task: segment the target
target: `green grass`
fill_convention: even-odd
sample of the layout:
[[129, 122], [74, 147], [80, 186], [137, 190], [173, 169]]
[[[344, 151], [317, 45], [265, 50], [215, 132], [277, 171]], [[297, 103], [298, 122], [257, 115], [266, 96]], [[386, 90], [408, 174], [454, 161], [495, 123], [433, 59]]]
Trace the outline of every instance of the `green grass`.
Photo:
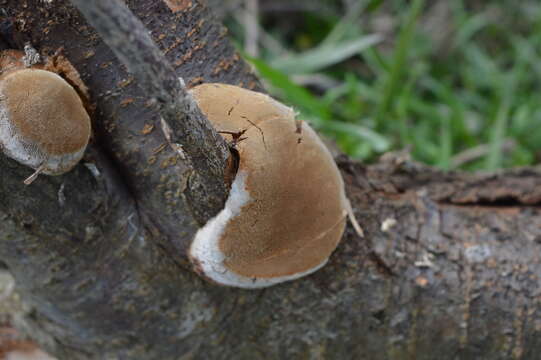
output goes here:
[[[344, 16], [339, 13], [309, 14], [292, 29], [282, 32], [279, 20], [276, 28], [263, 26], [267, 32], [287, 50], [285, 55], [262, 46], [262, 55], [256, 59], [250, 59], [274, 96], [296, 108], [301, 116], [326, 135], [334, 139], [342, 150], [354, 157], [368, 161], [387, 151], [409, 148], [416, 159], [443, 169], [492, 170], [499, 168], [539, 163], [541, 143], [541, 4], [537, 1], [450, 1], [446, 25], [436, 30], [450, 32], [445, 41], [439, 41], [425, 28], [434, 6], [426, 0], [405, 1], [397, 0], [386, 2], [372, 0], [360, 2]], [[384, 37], [370, 28], [367, 19], [385, 15], [395, 23], [392, 33]], [[312, 79], [322, 78], [330, 85], [320, 86], [313, 92], [299, 84], [300, 77]]]

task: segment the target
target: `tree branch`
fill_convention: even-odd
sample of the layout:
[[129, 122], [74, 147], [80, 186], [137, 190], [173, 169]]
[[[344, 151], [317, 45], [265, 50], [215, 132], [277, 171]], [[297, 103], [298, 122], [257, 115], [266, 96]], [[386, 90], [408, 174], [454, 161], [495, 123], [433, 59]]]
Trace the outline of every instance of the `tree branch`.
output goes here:
[[[147, 96], [135, 86], [117, 60], [76, 11], [63, 0], [56, 0], [51, 4], [38, 0], [0, 0], [0, 7], [16, 20], [17, 29], [43, 53], [63, 47], [90, 90], [96, 109], [93, 119], [98, 144], [92, 145], [85, 161], [95, 164], [100, 177], [83, 164], [62, 177], [43, 177], [27, 188], [20, 181], [28, 170], [0, 156], [0, 259], [10, 267], [23, 298], [33, 305], [24, 325], [41, 333], [40, 343], [61, 359], [221, 359], [238, 358], [299, 359], [328, 357], [350, 359], [474, 359], [536, 359], [540, 351], [541, 307], [541, 169], [526, 169], [491, 175], [444, 173], [399, 159], [366, 167], [343, 158], [339, 163], [355, 213], [365, 230], [365, 238], [359, 238], [350, 228], [326, 267], [311, 276], [260, 291], [245, 291], [214, 286], [177, 267], [178, 252], [164, 251], [161, 241], [170, 238], [190, 240], [197, 226], [185, 204], [186, 173], [190, 171], [164, 143], [163, 135], [146, 125], [159, 124], [159, 115], [146, 106]], [[257, 89], [257, 80], [230, 46], [221, 27], [215, 24], [202, 1], [188, 0], [188, 10], [174, 13], [159, 0], [126, 0], [133, 12], [145, 24], [179, 74], [185, 75], [188, 83], [225, 82]], [[101, 159], [103, 148], [109, 157]]]
[[[138, 84], [149, 97], [156, 102], [161, 116], [171, 131], [164, 130], [169, 141], [174, 144], [180, 144], [183, 152], [187, 154], [196, 173], [200, 178], [192, 178], [190, 186], [197, 196], [192, 196], [193, 199], [200, 199], [199, 194], [213, 192], [224, 200], [228, 191], [224, 182], [226, 167], [226, 161], [229, 155], [227, 144], [217, 133], [199, 109], [189, 94], [182, 79], [177, 75], [158, 47], [154, 44], [145, 27], [124, 4], [118, 1], [104, 0], [71, 0], [114, 53], [135, 77]], [[161, 123], [155, 126], [162, 127]]]

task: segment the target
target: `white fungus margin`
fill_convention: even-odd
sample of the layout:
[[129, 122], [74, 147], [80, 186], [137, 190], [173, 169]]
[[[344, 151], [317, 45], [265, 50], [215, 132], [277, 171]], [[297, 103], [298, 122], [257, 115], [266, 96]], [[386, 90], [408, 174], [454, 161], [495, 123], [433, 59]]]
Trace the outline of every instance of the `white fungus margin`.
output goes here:
[[245, 188], [247, 173], [239, 170], [231, 187], [230, 193], [223, 210], [216, 216], [207, 222], [196, 234], [190, 248], [190, 256], [198, 263], [200, 268], [206, 277], [220, 284], [225, 285], [251, 289], [266, 287], [286, 281], [294, 280], [310, 274], [318, 270], [326, 264], [329, 258], [327, 258], [316, 266], [306, 271], [287, 276], [268, 278], [252, 278], [240, 275], [226, 268], [224, 264], [225, 257], [219, 247], [219, 241], [229, 221], [240, 214], [242, 207], [251, 201], [250, 193]]

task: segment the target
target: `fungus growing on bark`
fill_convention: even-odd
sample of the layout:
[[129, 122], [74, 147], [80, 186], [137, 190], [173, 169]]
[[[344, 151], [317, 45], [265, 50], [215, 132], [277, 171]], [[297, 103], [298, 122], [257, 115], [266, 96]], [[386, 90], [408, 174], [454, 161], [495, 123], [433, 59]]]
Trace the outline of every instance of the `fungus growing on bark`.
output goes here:
[[293, 110], [265, 95], [234, 86], [221, 84], [203, 84], [192, 89], [192, 93], [201, 110], [221, 134], [229, 140], [235, 137], [235, 145], [240, 158], [239, 167], [224, 209], [197, 232], [190, 248], [190, 257], [197, 271], [207, 278], [220, 284], [248, 288], [263, 287], [298, 278], [316, 271], [324, 265], [340, 240], [345, 227], [348, 205], [341, 176], [330, 153], [314, 131], [304, 122], [296, 122]]
[[82, 157], [88, 143], [91, 131], [90, 119], [81, 99], [75, 89], [59, 75], [51, 71], [43, 70], [43, 66], [26, 66], [22, 60], [22, 53], [11, 49], [0, 53], [0, 148], [4, 154], [37, 171], [24, 182], [29, 185], [40, 173], [51, 175], [60, 175], [72, 169]]
[[37, 344], [29, 340], [23, 339], [20, 333], [11, 326], [2, 326], [0, 329], [0, 359], [7, 360], [57, 360], [40, 349]]

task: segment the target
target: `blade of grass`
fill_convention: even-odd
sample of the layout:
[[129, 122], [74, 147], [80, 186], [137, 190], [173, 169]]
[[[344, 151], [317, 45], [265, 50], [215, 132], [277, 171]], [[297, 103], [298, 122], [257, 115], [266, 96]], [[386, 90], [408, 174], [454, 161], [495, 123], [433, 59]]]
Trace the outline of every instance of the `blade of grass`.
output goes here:
[[371, 0], [368, 4], [366, 9], [368, 13], [369, 12], [372, 12], [376, 10], [383, 4], [383, 0]]
[[343, 122], [335, 121], [330, 121], [321, 124], [322, 129], [328, 131], [341, 133], [346, 134], [351, 136], [352, 135], [357, 138], [370, 144], [371, 148], [380, 153], [389, 150], [390, 146], [390, 141], [385, 138], [385, 137], [369, 128], [355, 124]]
[[382, 36], [377, 34], [364, 36], [360, 39], [347, 40], [327, 46], [319, 46], [315, 48], [296, 55], [290, 55], [284, 58], [278, 58], [271, 61], [270, 66], [287, 74], [303, 74], [315, 72], [329, 66], [340, 62], [382, 41]]
[[451, 121], [449, 130], [451, 131], [451, 137], [457, 136], [464, 142], [471, 146], [473, 146], [477, 141], [470, 133], [465, 120], [465, 111], [463, 103], [457, 98], [456, 94], [451, 85], [446, 82], [448, 81], [437, 80], [431, 77], [426, 77], [423, 81], [424, 85], [429, 89], [449, 107], [451, 111]]
[[497, 73], [494, 77], [498, 84], [501, 96], [501, 104], [497, 112], [494, 126], [490, 138], [490, 152], [486, 159], [486, 166], [489, 171], [503, 166], [503, 143], [507, 134], [509, 126], [508, 123], [512, 105], [516, 97], [516, 92], [522, 79], [526, 78], [530, 76], [526, 65], [529, 60], [525, 54], [522, 47], [516, 45], [514, 55], [517, 60], [512, 70], [507, 74], [498, 76]]
[[396, 112], [397, 112], [398, 120], [400, 143], [403, 148], [412, 143], [412, 138], [409, 131], [409, 126], [408, 122], [409, 114], [409, 110], [411, 106], [410, 102], [411, 102], [412, 95], [410, 91], [404, 91], [401, 95], [397, 101]]
[[367, 2], [362, 0], [358, 0], [345, 15], [340, 19], [329, 33], [321, 43], [320, 46], [326, 46], [331, 45], [340, 41], [347, 38], [348, 34], [356, 35], [360, 35], [360, 30], [359, 26], [355, 23], [365, 8], [368, 4]]
[[456, 48], [462, 47], [464, 44], [468, 43], [473, 36], [478, 32], [485, 27], [490, 23], [485, 13], [483, 13], [470, 17], [457, 27], [458, 31], [454, 40], [453, 46]]
[[443, 113], [440, 118], [440, 151], [437, 166], [445, 170], [449, 170], [451, 165], [452, 147], [452, 139], [451, 128], [450, 123], [451, 121], [448, 114]]
[[288, 76], [270, 66], [262, 60], [248, 57], [245, 58], [255, 66], [260, 75], [264, 78], [271, 84], [273, 88], [282, 92], [283, 97], [305, 114], [314, 116], [321, 119], [326, 120], [330, 118], [330, 112], [328, 107], [321, 101], [304, 88], [297, 85], [290, 80]]
[[400, 32], [397, 45], [393, 57], [390, 74], [389, 74], [383, 90], [382, 99], [376, 111], [376, 123], [381, 124], [387, 115], [393, 99], [395, 98], [399, 90], [400, 84], [406, 69], [405, 65], [407, 57], [416, 27], [416, 22], [423, 8], [424, 0], [414, 0], [414, 1], [409, 10], [406, 20], [405, 25]]
[[363, 52], [363, 58], [367, 64], [374, 74], [376, 76], [383, 76], [390, 71], [389, 63], [384, 59], [376, 48], [372, 47]]

